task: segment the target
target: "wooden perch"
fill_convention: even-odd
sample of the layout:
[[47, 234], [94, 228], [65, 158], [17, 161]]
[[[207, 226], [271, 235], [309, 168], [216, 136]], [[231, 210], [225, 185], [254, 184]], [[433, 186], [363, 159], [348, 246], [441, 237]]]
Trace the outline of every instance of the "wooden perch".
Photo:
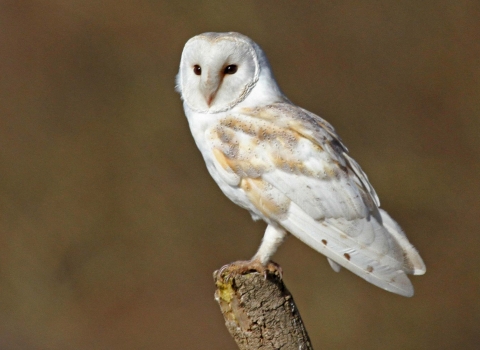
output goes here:
[[[285, 286], [278, 272], [272, 273], [267, 271], [266, 278], [262, 274], [255, 271], [242, 274], [235, 273], [235, 268], [233, 263], [226, 271], [222, 272], [222, 276], [218, 276], [218, 271], [213, 272], [216, 286], [215, 298], [219, 305], [225, 320], [227, 328], [241, 350], [278, 350], [313, 350], [306, 330], [292, 296]], [[230, 274], [231, 278], [223, 278]]]

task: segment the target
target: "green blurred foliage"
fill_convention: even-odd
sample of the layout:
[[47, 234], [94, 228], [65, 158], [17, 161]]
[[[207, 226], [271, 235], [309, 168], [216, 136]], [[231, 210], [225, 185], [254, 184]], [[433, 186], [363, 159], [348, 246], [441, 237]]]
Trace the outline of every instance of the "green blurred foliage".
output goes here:
[[346, 272], [335, 274], [322, 256], [290, 237], [274, 258], [283, 266], [286, 281], [297, 302], [316, 349], [478, 349], [480, 342], [480, 282], [479, 225], [480, 7], [479, 1], [348, 1], [336, 2], [238, 1], [79, 1], [1, 0], [0, 5], [0, 349], [235, 349], [213, 297], [212, 272], [225, 263], [253, 256], [266, 225], [252, 222], [248, 214], [227, 200], [212, 181], [192, 140], [174, 83], [182, 47], [188, 38], [205, 31], [238, 31], [251, 37], [265, 49], [281, 87], [292, 101], [326, 118], [334, 125], [375, 186], [385, 208], [401, 223], [427, 264], [427, 275], [413, 278], [417, 294], [409, 300], [383, 291]]

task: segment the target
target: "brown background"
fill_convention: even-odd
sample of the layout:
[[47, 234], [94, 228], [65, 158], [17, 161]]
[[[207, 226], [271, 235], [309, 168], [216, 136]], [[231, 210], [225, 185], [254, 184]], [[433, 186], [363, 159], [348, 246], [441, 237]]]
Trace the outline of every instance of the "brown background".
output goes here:
[[205, 31], [239, 31], [253, 38], [266, 50], [281, 87], [292, 101], [328, 119], [336, 128], [354, 156], [368, 174], [386, 209], [400, 222], [427, 263], [427, 275], [413, 278], [417, 294], [409, 300], [380, 290], [348, 272], [334, 273], [324, 258], [291, 236], [274, 257], [284, 268], [286, 282], [295, 297], [316, 349], [478, 349], [480, 341], [479, 165], [480, 65], [480, 3], [476, 1], [355, 1], [306, 3], [279, 1], [81, 1], [69, 0], [47, 1], [0, 1], [0, 349], [235, 349], [213, 297], [212, 271], [225, 263], [253, 256], [266, 225], [252, 222], [248, 213], [228, 201], [210, 178], [191, 137], [178, 94], [173, 89], [182, 47], [188, 38]]

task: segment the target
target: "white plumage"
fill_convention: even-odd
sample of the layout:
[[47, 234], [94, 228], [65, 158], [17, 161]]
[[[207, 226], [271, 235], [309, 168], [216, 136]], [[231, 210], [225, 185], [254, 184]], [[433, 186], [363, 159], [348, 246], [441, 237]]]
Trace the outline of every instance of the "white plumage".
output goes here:
[[189, 40], [183, 50], [177, 82], [193, 137], [205, 160], [208, 170], [226, 196], [240, 206], [250, 211], [254, 219], [263, 219], [268, 225], [261, 246], [252, 261], [265, 266], [283, 240], [287, 231], [327, 257], [332, 268], [338, 272], [342, 266], [377, 286], [404, 296], [413, 296], [413, 288], [406, 274], [424, 274], [426, 269], [424, 263], [399, 226], [386, 212], [379, 208], [380, 202], [367, 177], [358, 164], [347, 154], [347, 150], [331, 125], [320, 117], [293, 104], [283, 95], [275, 80], [265, 55], [259, 46], [247, 37], [237, 33], [204, 33]]

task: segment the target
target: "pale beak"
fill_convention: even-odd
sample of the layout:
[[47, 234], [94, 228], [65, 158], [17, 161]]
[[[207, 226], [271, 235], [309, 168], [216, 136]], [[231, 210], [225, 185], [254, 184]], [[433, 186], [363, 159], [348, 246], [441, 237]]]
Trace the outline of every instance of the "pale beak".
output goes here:
[[221, 82], [219, 78], [218, 74], [213, 76], [208, 74], [207, 73], [206, 78], [207, 79], [201, 81], [200, 85], [200, 89], [203, 95], [208, 106], [209, 107], [210, 107], [212, 102], [214, 99], [219, 88]]

